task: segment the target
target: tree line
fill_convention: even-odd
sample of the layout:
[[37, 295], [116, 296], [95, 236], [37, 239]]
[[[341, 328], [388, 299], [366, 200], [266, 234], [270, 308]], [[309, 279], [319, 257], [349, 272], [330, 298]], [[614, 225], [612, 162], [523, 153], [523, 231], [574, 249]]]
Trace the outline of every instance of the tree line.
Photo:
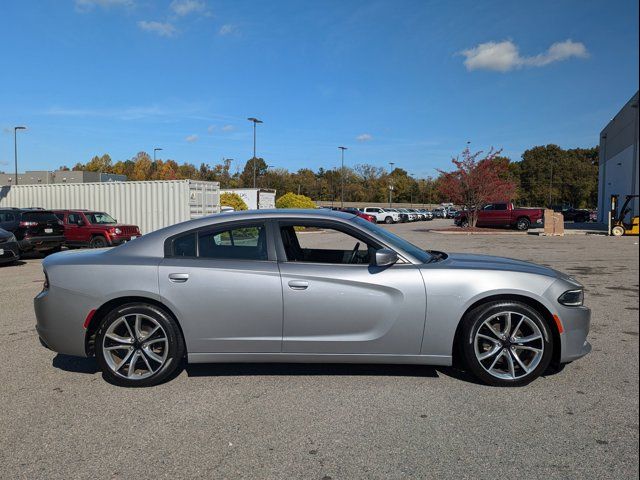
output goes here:
[[[232, 170], [232, 162], [228, 160], [212, 165], [202, 162], [199, 167], [189, 163], [180, 164], [174, 160], [154, 160], [145, 152], [141, 152], [130, 159], [113, 162], [109, 155], [95, 156], [86, 164], [78, 163], [72, 169], [127, 175], [128, 180], [165, 180], [190, 179], [220, 182], [222, 188], [248, 188], [254, 185], [254, 162], [256, 187], [276, 189], [278, 198], [288, 192], [305, 195], [315, 200], [339, 201], [342, 181], [340, 168], [314, 170], [305, 168], [292, 172], [284, 168], [270, 168], [263, 158], [249, 159], [242, 169]], [[588, 148], [564, 149], [556, 145], [535, 146], [525, 151], [520, 160], [514, 161], [493, 151], [488, 157], [495, 171], [513, 187], [513, 191], [505, 191], [503, 195], [514, 197], [518, 204], [528, 206], [544, 206], [565, 204], [577, 207], [594, 207], [597, 202], [598, 168], [598, 147]], [[364, 163], [344, 168], [344, 200], [350, 202], [388, 202], [391, 194], [393, 202], [422, 203], [430, 204], [451, 201], [453, 193], [450, 189], [449, 172], [441, 171], [437, 176], [418, 179], [402, 168], [395, 168], [390, 171], [374, 165]]]

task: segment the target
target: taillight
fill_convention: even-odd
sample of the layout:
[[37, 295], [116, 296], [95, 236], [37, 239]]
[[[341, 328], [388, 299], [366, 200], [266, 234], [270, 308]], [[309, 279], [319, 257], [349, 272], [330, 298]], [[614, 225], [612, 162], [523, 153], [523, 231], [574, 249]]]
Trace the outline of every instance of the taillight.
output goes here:
[[37, 226], [38, 224], [37, 222], [31, 221], [21, 221], [19, 224], [20, 227], [30, 227]]

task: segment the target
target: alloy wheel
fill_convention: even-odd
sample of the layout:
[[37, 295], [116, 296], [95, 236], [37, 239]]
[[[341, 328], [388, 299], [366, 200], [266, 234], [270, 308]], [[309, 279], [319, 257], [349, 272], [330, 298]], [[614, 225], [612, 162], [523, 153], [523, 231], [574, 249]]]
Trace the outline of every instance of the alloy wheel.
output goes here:
[[168, 337], [164, 329], [155, 319], [143, 314], [132, 313], [120, 317], [112, 323], [104, 334], [102, 347], [102, 354], [111, 371], [118, 376], [132, 380], [139, 380], [149, 377], [160, 370], [167, 360], [169, 349]]
[[544, 340], [542, 332], [536, 323], [526, 315], [511, 311], [505, 311], [493, 315], [486, 319], [476, 331], [474, 339], [474, 347], [476, 358], [485, 371], [496, 378], [504, 380], [518, 380], [525, 377], [537, 368], [544, 355]]

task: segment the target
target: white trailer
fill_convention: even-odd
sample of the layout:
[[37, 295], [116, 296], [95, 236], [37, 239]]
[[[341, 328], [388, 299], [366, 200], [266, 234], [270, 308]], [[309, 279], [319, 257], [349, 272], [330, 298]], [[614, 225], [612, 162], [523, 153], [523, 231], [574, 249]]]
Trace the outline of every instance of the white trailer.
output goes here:
[[234, 193], [240, 196], [247, 206], [249, 210], [262, 209], [271, 209], [275, 208], [275, 204], [276, 190], [272, 189], [245, 188], [241, 189], [233, 189], [221, 190], [221, 193]]
[[138, 225], [143, 234], [168, 226], [202, 216], [220, 212], [219, 195], [219, 183], [188, 180], [140, 181], [64, 184], [50, 184], [7, 186], [0, 187], [0, 207], [18, 207], [22, 208], [39, 207], [47, 209], [85, 209], [107, 212], [120, 222]]

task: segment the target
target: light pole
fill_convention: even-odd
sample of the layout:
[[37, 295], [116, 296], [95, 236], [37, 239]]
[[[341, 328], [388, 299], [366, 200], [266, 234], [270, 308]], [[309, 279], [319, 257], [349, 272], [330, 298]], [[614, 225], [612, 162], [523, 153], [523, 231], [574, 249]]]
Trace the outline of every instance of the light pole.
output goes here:
[[394, 162], [389, 162], [390, 168], [390, 175], [389, 194], [389, 208], [392, 208], [392, 193], [394, 189], [393, 182], [391, 175], [393, 168], [395, 164]]
[[344, 208], [344, 151], [347, 150], [347, 147], [341, 146], [337, 148], [341, 149], [341, 208]]
[[26, 130], [26, 126], [17, 126], [15, 127], [14, 128], [14, 151], [15, 173], [15, 185], [18, 185], [18, 161], [17, 140], [17, 130]]
[[154, 148], [153, 151], [153, 159], [155, 164], [156, 160], [156, 153], [157, 151], [161, 151], [164, 149], [160, 148]]
[[256, 160], [256, 125], [259, 123], [263, 123], [262, 121], [253, 117], [247, 119], [253, 123], [253, 160], [252, 158], [253, 164], [253, 188], [256, 188], [257, 171]]

